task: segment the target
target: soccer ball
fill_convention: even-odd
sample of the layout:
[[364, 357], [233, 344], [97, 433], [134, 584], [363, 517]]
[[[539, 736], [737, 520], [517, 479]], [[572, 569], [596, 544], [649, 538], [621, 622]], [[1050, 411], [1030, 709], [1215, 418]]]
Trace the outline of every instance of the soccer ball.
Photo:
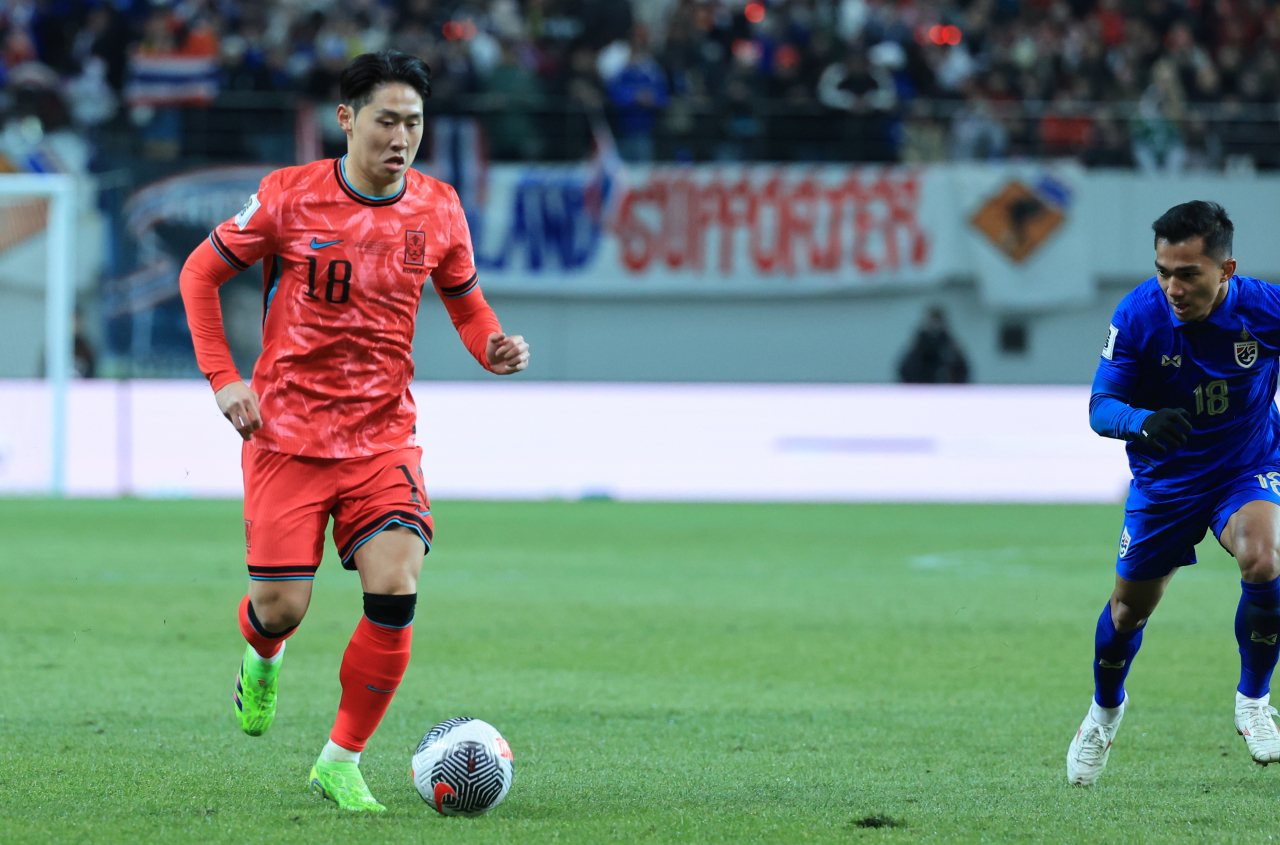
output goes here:
[[507, 795], [513, 779], [513, 756], [509, 745], [494, 727], [483, 721], [470, 718], [453, 718], [440, 723], [429, 730], [420, 743], [412, 759], [411, 773], [415, 787], [422, 798], [442, 815], [472, 817], [482, 815], [497, 806]]

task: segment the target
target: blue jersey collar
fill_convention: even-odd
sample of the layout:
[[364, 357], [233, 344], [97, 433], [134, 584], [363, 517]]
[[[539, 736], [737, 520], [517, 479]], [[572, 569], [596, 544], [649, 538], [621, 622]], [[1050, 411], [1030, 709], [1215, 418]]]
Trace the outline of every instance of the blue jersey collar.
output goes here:
[[[1230, 319], [1233, 315], [1238, 293], [1239, 283], [1239, 275], [1233, 275], [1229, 281], [1228, 293], [1224, 301], [1201, 322], [1209, 323], [1222, 328], [1230, 328]], [[1162, 291], [1161, 295], [1166, 307], [1170, 320], [1176, 328], [1182, 328], [1192, 324], [1179, 320]]]

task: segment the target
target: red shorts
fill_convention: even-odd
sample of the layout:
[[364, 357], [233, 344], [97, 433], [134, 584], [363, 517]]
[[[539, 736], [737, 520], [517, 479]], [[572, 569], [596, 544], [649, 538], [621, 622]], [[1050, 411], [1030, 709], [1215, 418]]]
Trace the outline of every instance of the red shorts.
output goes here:
[[264, 450], [245, 442], [242, 451], [245, 497], [244, 509], [247, 563], [252, 580], [312, 580], [321, 561], [326, 523], [333, 516], [333, 538], [344, 568], [355, 569], [354, 557], [357, 549], [378, 533], [396, 524], [416, 531], [430, 552], [434, 524], [422, 479], [420, 447], [407, 448], [359, 458], [334, 459], [303, 457]]

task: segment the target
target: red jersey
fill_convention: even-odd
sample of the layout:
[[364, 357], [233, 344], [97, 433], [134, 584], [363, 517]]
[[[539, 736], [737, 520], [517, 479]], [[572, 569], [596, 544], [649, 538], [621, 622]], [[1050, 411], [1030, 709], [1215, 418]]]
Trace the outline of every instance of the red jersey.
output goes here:
[[413, 377], [412, 340], [421, 296], [428, 274], [470, 352], [487, 368], [485, 346], [489, 334], [501, 330], [478, 285], [469, 230], [454, 188], [410, 168], [398, 194], [380, 199], [358, 193], [345, 178], [342, 158], [278, 170], [268, 175], [238, 215], [217, 227], [183, 266], [181, 286], [198, 362], [215, 391], [238, 378], [223, 331], [216, 287], [261, 259], [264, 272], [263, 351], [254, 368], [252, 387], [259, 394], [263, 425], [250, 442], [258, 448], [300, 456], [334, 458], [361, 457], [415, 445], [416, 410], [409, 388]]

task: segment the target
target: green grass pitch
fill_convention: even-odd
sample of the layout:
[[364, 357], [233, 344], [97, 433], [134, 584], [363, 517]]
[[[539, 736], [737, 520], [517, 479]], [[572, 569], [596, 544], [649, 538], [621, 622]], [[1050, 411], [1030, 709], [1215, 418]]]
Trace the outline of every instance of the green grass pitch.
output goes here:
[[[421, 581], [412, 665], [386, 719], [365, 754], [363, 770], [390, 813], [378, 818], [344, 816], [305, 789], [306, 775], [333, 719], [340, 656], [360, 613], [359, 581], [329, 558], [321, 570], [310, 615], [289, 645], [275, 726], [260, 740], [242, 735], [234, 723], [230, 693], [241, 644], [234, 612], [245, 585], [239, 503], [3, 500], [0, 508], [0, 843], [172, 843], [1033, 842], [1270, 842], [1279, 837], [1280, 767], [1254, 767], [1232, 727], [1232, 698], [1238, 664], [1231, 624], [1239, 590], [1234, 564], [1212, 541], [1201, 546], [1202, 564], [1180, 574], [1152, 623], [1129, 684], [1134, 699], [1104, 779], [1091, 791], [1065, 784], [1064, 751], [1088, 704], [1093, 626], [1111, 583], [1120, 507], [734, 505], [436, 502], [438, 541]], [[410, 750], [432, 723], [461, 714], [485, 718], [505, 733], [516, 755], [515, 787], [497, 811], [477, 820], [440, 818], [417, 797], [408, 776]]]

